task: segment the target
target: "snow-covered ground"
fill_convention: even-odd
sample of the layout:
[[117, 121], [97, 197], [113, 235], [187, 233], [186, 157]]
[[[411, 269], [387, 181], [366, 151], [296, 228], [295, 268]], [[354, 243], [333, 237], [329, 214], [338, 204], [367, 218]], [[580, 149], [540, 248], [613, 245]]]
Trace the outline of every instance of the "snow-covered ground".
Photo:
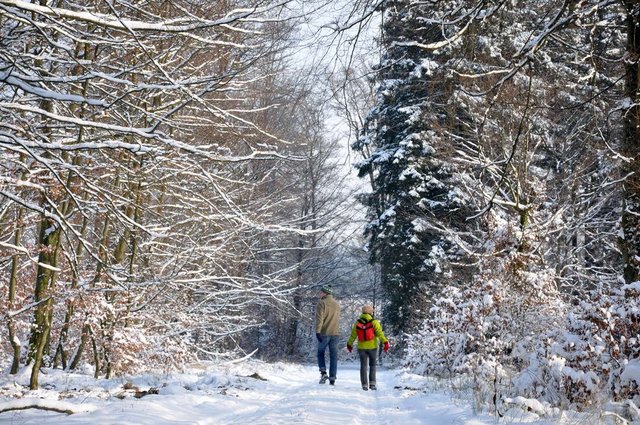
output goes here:
[[360, 386], [358, 368], [356, 363], [340, 363], [336, 386], [318, 384], [319, 373], [316, 366], [280, 363], [270, 364], [252, 360], [236, 364], [212, 366], [199, 365], [187, 373], [172, 375], [150, 375], [127, 379], [95, 380], [89, 375], [69, 374], [55, 369], [40, 377], [41, 390], [28, 391], [29, 370], [25, 369], [17, 376], [0, 375], [0, 412], [7, 407], [22, 407], [34, 404], [44, 407], [77, 412], [70, 414], [31, 408], [0, 413], [0, 424], [24, 425], [97, 424], [109, 425], [246, 424], [373, 424], [487, 425], [492, 424], [523, 423], [539, 425], [556, 424], [595, 424], [594, 417], [576, 414], [546, 419], [518, 410], [499, 420], [487, 413], [473, 413], [470, 398], [458, 392], [455, 396], [435, 381], [400, 370], [380, 368], [378, 372], [378, 391], [363, 391]]

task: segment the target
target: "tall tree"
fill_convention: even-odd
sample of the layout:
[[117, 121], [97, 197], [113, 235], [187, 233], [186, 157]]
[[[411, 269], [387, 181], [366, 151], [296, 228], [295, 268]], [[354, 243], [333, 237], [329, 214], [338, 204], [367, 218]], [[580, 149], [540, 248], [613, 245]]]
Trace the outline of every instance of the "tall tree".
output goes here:
[[377, 104], [370, 113], [360, 138], [353, 146], [358, 152], [370, 152], [369, 156], [357, 165], [361, 176], [370, 175], [373, 191], [363, 198], [368, 210], [369, 222], [366, 229], [372, 261], [381, 265], [381, 283], [389, 300], [385, 317], [395, 330], [402, 331], [418, 324], [425, 316], [430, 298], [449, 280], [453, 279], [450, 262], [460, 259], [461, 252], [448, 236], [446, 228], [464, 228], [466, 202], [458, 186], [449, 155], [454, 146], [438, 138], [437, 131], [448, 120], [449, 112], [446, 105], [451, 92], [442, 64], [446, 61], [441, 55], [423, 50], [419, 46], [443, 41], [439, 26], [424, 21], [423, 5], [407, 1], [394, 1], [385, 6], [382, 33], [383, 56], [377, 71]]
[[[26, 212], [23, 235], [2, 231], [3, 245], [19, 263], [17, 271], [35, 267], [11, 282], [9, 311], [2, 311], [22, 326], [14, 336], [19, 340], [30, 332], [31, 388], [38, 387], [38, 370], [59, 352], [75, 352], [72, 368], [84, 358], [95, 364], [96, 375], [118, 373], [146, 358], [168, 363], [189, 357], [186, 347], [192, 345], [210, 355], [226, 350], [234, 334], [259, 323], [246, 309], [278, 299], [285, 286], [277, 270], [269, 276], [245, 271], [255, 253], [245, 240], [298, 229], [290, 223], [278, 223], [265, 198], [242, 204], [255, 187], [240, 164], [286, 157], [276, 149], [287, 145], [251, 120], [270, 105], [255, 106], [250, 95], [259, 59], [281, 48], [267, 30], [287, 20], [280, 2], [166, 2], [142, 8], [125, 1], [46, 4], [4, 0], [0, 3], [0, 138], [3, 211]], [[156, 348], [172, 346], [171, 354]]]
[[624, 185], [625, 199], [621, 225], [623, 234], [622, 245], [625, 261], [624, 278], [629, 283], [640, 280], [640, 73], [640, 5], [635, 1], [628, 0], [623, 2], [626, 14], [627, 36], [625, 70], [625, 104], [623, 153], [626, 157], [623, 172], [626, 178]]

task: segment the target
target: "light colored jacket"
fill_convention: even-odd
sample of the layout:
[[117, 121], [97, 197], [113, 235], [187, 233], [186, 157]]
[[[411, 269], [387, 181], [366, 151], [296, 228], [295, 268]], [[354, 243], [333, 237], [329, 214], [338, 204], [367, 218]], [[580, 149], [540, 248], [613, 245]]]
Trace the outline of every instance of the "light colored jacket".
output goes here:
[[327, 294], [318, 303], [316, 307], [316, 332], [322, 335], [337, 336], [339, 335], [339, 327], [340, 307], [333, 297], [334, 296]]
[[[388, 341], [383, 332], [382, 327], [379, 321], [372, 318], [372, 316], [366, 313], [360, 315], [359, 319], [364, 319], [367, 321], [372, 321], [375, 337], [374, 339], [367, 341], [358, 341], [357, 348], [362, 350], [375, 349], [378, 347], [378, 339], [383, 344]], [[353, 323], [351, 334], [348, 340], [347, 345], [352, 346], [357, 339], [357, 330], [356, 326], [358, 322], [357, 320]]]

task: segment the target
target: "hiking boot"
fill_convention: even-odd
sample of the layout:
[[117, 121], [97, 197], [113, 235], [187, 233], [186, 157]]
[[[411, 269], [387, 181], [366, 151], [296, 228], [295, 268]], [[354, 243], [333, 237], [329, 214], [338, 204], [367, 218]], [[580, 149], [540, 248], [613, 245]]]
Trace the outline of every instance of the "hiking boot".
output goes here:
[[330, 379], [329, 383], [331, 384], [329, 385], [335, 385], [335, 379]]
[[369, 387], [370, 390], [377, 390], [376, 384], [370, 384]]
[[321, 375], [321, 377], [319, 381], [319, 384], [325, 384], [328, 379], [328, 374], [327, 376], [326, 372], [322, 372]]
[[364, 391], [368, 391], [369, 388], [365, 385], [362, 385], [362, 388]]

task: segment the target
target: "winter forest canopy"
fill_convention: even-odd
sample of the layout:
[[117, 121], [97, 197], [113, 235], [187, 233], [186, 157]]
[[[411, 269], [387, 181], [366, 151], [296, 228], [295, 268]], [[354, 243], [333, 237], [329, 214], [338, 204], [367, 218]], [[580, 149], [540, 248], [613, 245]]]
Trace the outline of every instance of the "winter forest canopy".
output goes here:
[[[519, 395], [561, 407], [586, 408], [612, 402], [640, 404], [640, 5], [636, 1], [510, 0], [359, 0], [350, 2], [245, 0], [95, 1], [0, 0], [0, 365], [11, 375], [28, 366], [33, 390], [41, 368], [75, 369], [89, 366], [97, 378], [150, 368], [175, 369], [198, 359], [227, 359], [252, 353], [262, 359], [304, 361], [314, 358], [313, 311], [320, 285], [332, 284], [342, 305], [345, 334], [361, 302], [373, 303], [393, 343], [397, 362], [441, 378], [468, 377], [480, 402], [499, 415], [503, 401]], [[349, 177], [350, 155], [360, 179]]]

